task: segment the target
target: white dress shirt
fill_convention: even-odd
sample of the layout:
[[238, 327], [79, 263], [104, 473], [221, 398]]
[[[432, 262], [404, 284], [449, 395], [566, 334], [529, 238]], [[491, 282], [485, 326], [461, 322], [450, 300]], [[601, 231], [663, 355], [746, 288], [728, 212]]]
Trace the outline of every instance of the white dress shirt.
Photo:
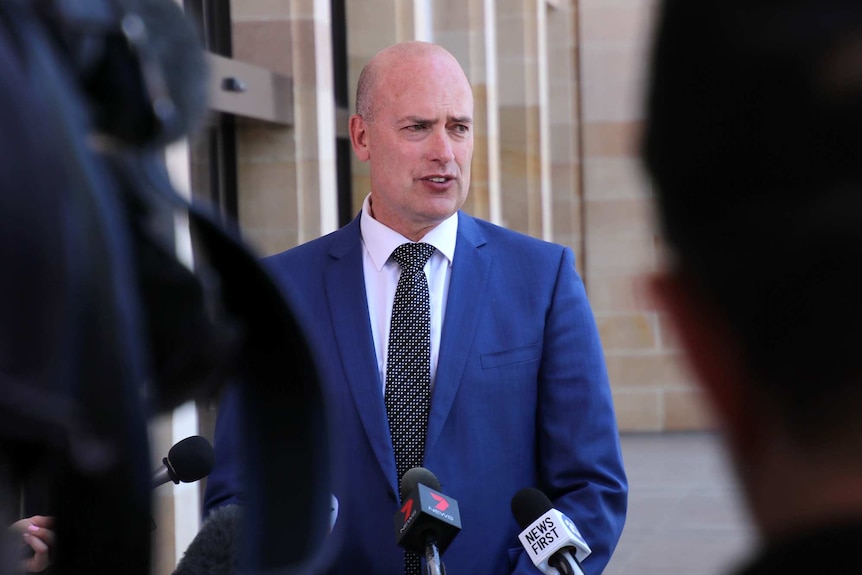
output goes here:
[[[400, 266], [389, 257], [398, 246], [411, 241], [373, 218], [370, 212], [370, 195], [363, 202], [360, 224], [363, 247], [363, 267], [368, 307], [382, 390], [385, 394], [386, 360], [393, 302], [398, 280], [400, 276]], [[458, 217], [457, 212], [442, 222], [423, 237], [421, 241], [432, 245], [437, 249], [426, 264], [424, 269], [429, 285], [430, 311], [430, 335], [431, 341], [430, 364], [431, 385], [434, 386], [443, 323], [457, 236]]]

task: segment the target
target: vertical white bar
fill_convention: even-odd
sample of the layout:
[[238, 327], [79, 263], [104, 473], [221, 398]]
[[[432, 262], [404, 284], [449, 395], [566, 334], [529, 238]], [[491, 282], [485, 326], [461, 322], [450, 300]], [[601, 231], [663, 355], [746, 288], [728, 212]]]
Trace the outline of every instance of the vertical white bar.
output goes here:
[[484, 0], [485, 71], [486, 75], [487, 91], [488, 186], [489, 202], [489, 217], [491, 222], [499, 225], [503, 225], [500, 174], [500, 154], [498, 84], [497, 71], [498, 67], [497, 56], [495, 0]]
[[[165, 151], [165, 159], [167, 168], [172, 184], [179, 193], [190, 200], [191, 194], [190, 154], [187, 139], [182, 139], [168, 146]], [[192, 270], [194, 264], [192, 249], [192, 243], [187, 214], [175, 213], [174, 222], [175, 251], [178, 259]]]
[[[200, 529], [201, 500], [200, 495], [200, 483], [180, 483], [173, 486], [174, 508], [174, 527], [176, 562], [180, 559]], [[194, 401], [189, 401], [175, 409], [172, 415], [172, 445], [190, 436], [199, 434], [199, 422], [196, 407]]]
[[414, 21], [415, 39], [421, 41], [434, 42], [433, 23], [433, 9], [432, 0], [414, 0]]
[[[199, 492], [199, 484], [195, 482], [173, 485], [173, 520], [175, 548], [174, 565], [180, 559], [200, 528], [201, 499]], [[191, 198], [190, 155], [188, 141], [183, 139], [167, 147], [165, 157], [168, 174], [175, 189], [186, 198]], [[199, 433], [199, 422], [194, 402], [187, 402], [172, 412], [171, 423], [172, 445], [185, 438]], [[175, 249], [178, 259], [192, 270], [194, 261], [191, 236], [187, 214], [183, 213], [174, 213]]]
[[548, 59], [547, 4], [545, 0], [540, 0], [537, 4], [537, 44], [539, 87], [538, 99], [539, 117], [539, 148], [542, 223], [542, 238], [551, 242], [553, 238], [552, 213], [552, 195], [550, 133], [551, 129], [549, 116], [550, 98], [548, 70], [549, 66]]
[[[320, 185], [320, 235], [336, 230], [338, 226], [337, 170], [336, 161], [335, 136], [336, 132], [335, 121], [335, 100], [333, 90], [321, 88], [317, 90], [318, 95], [316, 110], [318, 153], [318, 174]], [[316, 75], [318, 86], [330, 87], [332, 82], [320, 80], [324, 78], [331, 78], [333, 74], [332, 63], [332, 40], [331, 35], [322, 31], [331, 29], [331, 9], [329, 0], [314, 0], [313, 13], [315, 30], [314, 34]]]
[[[199, 492], [199, 484], [195, 483], [173, 485], [175, 555], [173, 563], [177, 563], [199, 530], [201, 504]], [[168, 146], [165, 151], [165, 160], [169, 176], [175, 189], [187, 199], [191, 199], [191, 179], [189, 141], [184, 138]], [[195, 403], [191, 401], [175, 409], [171, 418], [172, 445], [185, 438], [199, 433], [199, 423]], [[193, 269], [194, 263], [191, 234], [187, 214], [174, 214], [175, 246], [176, 255], [189, 269]], [[182, 7], [182, 0], [174, 0]]]

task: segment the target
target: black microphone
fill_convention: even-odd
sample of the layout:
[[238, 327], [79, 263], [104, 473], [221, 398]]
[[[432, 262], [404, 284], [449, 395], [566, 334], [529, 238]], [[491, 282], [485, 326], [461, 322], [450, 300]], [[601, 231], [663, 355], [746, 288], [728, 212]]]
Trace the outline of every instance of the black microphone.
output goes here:
[[402, 507], [394, 516], [395, 531], [397, 544], [403, 548], [426, 557], [426, 574], [445, 574], [445, 569], [440, 558], [461, 529], [460, 514], [457, 501], [441, 493], [439, 481], [431, 471], [422, 467], [416, 467], [407, 471], [401, 479], [400, 492]]
[[212, 446], [208, 440], [201, 436], [190, 436], [178, 442], [170, 448], [167, 457], [163, 458], [163, 464], [154, 473], [152, 481], [152, 489], [170, 481], [176, 484], [183, 482], [188, 483], [198, 481], [210, 473], [214, 464], [214, 455]]
[[549, 498], [541, 491], [535, 488], [530, 487], [520, 490], [513, 498], [511, 504], [512, 512], [522, 531], [519, 535], [520, 541], [534, 565], [546, 575], [584, 575], [579, 563], [590, 554], [591, 550], [571, 519], [553, 507]]

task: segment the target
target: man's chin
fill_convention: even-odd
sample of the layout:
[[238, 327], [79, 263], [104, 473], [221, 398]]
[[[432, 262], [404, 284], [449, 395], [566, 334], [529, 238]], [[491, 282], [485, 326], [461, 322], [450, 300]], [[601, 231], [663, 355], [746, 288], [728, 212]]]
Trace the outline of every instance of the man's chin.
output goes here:
[[466, 194], [463, 198], [458, 194], [451, 193], [432, 196], [426, 199], [424, 214], [429, 220], [443, 221], [456, 212], [462, 207], [466, 199]]

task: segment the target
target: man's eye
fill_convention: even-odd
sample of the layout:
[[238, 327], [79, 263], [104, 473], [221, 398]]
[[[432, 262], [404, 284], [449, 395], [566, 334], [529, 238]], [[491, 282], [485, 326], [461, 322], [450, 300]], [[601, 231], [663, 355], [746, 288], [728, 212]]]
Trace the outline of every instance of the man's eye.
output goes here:
[[469, 132], [470, 130], [469, 126], [462, 124], [455, 124], [452, 129], [456, 132], [461, 134], [465, 134]]
[[405, 128], [409, 131], [416, 132], [418, 132], [426, 129], [427, 125], [423, 124], [416, 124], [414, 125], [410, 125]]

